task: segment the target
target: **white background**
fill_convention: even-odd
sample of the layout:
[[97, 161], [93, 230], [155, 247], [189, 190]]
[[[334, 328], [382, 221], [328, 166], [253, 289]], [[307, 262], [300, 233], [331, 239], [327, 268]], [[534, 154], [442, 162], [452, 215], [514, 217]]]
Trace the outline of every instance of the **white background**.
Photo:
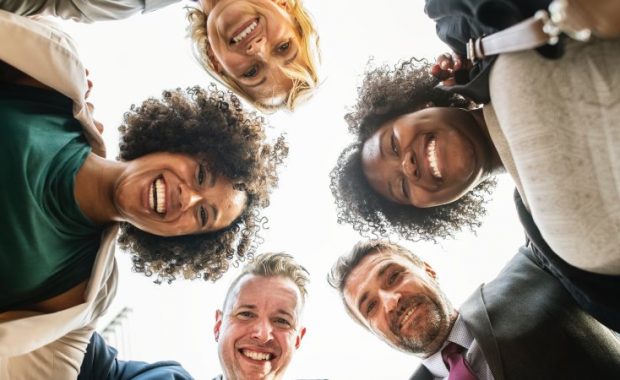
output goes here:
[[[393, 350], [350, 320], [345, 313], [336, 291], [327, 286], [325, 278], [335, 259], [349, 250], [360, 237], [348, 226], [337, 225], [328, 176], [341, 150], [350, 141], [343, 118], [348, 106], [354, 104], [356, 92], [369, 57], [374, 57], [374, 64], [393, 63], [412, 56], [433, 58], [447, 49], [436, 37], [433, 23], [424, 16], [422, 1], [388, 0], [381, 2], [306, 0], [306, 5], [315, 18], [320, 35], [322, 51], [321, 85], [312, 99], [293, 114], [285, 112], [268, 117], [273, 135], [286, 131], [290, 147], [290, 155], [280, 177], [280, 188], [273, 194], [271, 207], [266, 211], [270, 229], [262, 232], [266, 240], [259, 251], [288, 251], [311, 272], [312, 278], [304, 319], [307, 333], [286, 374], [286, 379], [407, 379], [417, 366], [419, 358]], [[96, 106], [96, 116], [104, 123], [109, 159], [117, 156], [117, 129], [123, 113], [132, 105], [150, 96], [158, 96], [163, 89], [208, 84], [210, 80], [193, 58], [185, 32], [185, 13], [182, 2], [156, 12], [122, 21], [96, 23], [91, 25], [67, 23], [63, 26], [76, 39], [95, 86], [90, 98]], [[213, 332], [215, 310], [221, 306], [225, 291], [237, 272], [234, 267], [217, 283], [178, 281], [171, 285], [154, 285], [152, 279], [130, 272], [129, 254], [117, 251], [121, 277], [114, 311], [126, 305], [133, 309], [124, 329], [129, 331], [130, 349], [124, 356], [136, 360], [152, 361], [170, 359], [179, 361], [198, 379], [209, 379], [220, 373]], [[469, 232], [437, 245], [421, 243], [401, 242], [429, 262], [436, 270], [444, 290], [458, 307], [481, 283], [492, 279], [524, 240], [512, 201], [513, 183], [503, 175], [482, 228], [475, 235]]]

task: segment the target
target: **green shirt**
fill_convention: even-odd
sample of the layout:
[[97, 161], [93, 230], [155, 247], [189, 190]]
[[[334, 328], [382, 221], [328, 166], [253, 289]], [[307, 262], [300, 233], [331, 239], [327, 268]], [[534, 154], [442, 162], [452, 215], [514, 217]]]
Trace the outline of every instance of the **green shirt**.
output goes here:
[[74, 196], [75, 175], [91, 150], [83, 135], [81, 125], [72, 117], [72, 101], [57, 92], [32, 87], [0, 84], [0, 178], [2, 185], [0, 192], [0, 282], [0, 310], [40, 301], [62, 293], [88, 278], [99, 247], [101, 229], [88, 220], [79, 208]]

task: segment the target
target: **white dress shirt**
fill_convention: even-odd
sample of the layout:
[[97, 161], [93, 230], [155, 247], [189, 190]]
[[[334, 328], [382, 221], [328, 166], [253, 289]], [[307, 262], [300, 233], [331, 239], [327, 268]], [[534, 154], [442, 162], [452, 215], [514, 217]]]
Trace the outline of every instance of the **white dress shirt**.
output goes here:
[[472, 369], [478, 380], [493, 380], [494, 378], [488, 366], [480, 348], [475, 339], [468, 329], [459, 314], [446, 341], [442, 346], [440, 350], [422, 361], [422, 363], [431, 373], [435, 379], [448, 379], [449, 371], [444, 362], [442, 356], [442, 349], [450, 342], [455, 343], [465, 348], [465, 359]]

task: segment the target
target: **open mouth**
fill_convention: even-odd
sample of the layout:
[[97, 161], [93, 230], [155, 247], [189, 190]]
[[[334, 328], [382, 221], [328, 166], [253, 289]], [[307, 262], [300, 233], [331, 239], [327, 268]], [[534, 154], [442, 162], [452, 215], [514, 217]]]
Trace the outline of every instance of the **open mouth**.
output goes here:
[[439, 179], [443, 179], [442, 174], [439, 168], [436, 147], [436, 137], [433, 135], [431, 135], [428, 140], [426, 146], [425, 154], [428, 162], [431, 174], [434, 178]]
[[399, 327], [402, 330], [404, 326], [408, 323], [419, 305], [419, 303], [415, 303], [410, 305], [409, 306], [401, 316], [400, 320]]
[[273, 359], [275, 355], [268, 353], [262, 352], [258, 352], [247, 349], [242, 349], [238, 351], [246, 357], [253, 360], [258, 361], [268, 361]]
[[152, 210], [158, 214], [162, 215], [166, 213], [166, 201], [165, 203], [166, 185], [163, 176], [160, 175], [151, 183], [149, 191], [149, 204]]
[[256, 18], [240, 28], [241, 30], [236, 31], [236, 32], [233, 36], [230, 41], [231, 44], [237, 44], [244, 40], [245, 39], [257, 28], [259, 20], [260, 19]]

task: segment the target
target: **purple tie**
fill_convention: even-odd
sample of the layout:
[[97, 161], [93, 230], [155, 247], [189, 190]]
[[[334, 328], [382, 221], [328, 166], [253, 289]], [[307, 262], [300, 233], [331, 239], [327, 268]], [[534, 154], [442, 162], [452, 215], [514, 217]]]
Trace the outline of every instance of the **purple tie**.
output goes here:
[[442, 357], [449, 370], [448, 380], [478, 380], [465, 360], [463, 353], [464, 347], [450, 341], [447, 346], [442, 351]]

